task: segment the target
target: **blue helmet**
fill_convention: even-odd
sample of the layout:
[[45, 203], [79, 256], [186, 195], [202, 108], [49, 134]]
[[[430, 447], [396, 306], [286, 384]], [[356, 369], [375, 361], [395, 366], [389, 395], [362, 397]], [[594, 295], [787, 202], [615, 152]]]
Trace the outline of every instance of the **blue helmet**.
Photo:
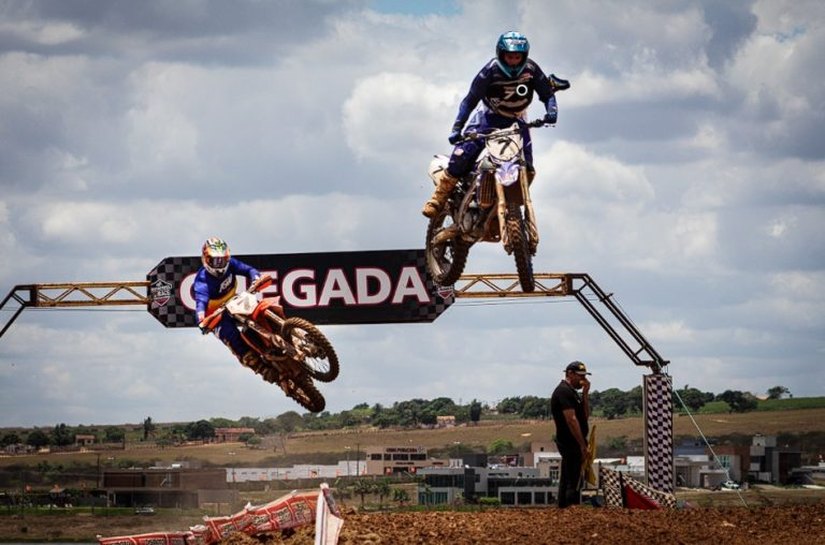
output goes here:
[[[502, 34], [499, 38], [496, 47], [496, 56], [498, 65], [505, 74], [512, 78], [518, 77], [526, 65], [529, 51], [529, 43], [527, 39], [523, 34], [514, 31], [510, 31]], [[504, 54], [508, 52], [523, 53], [522, 61], [517, 66], [511, 66], [506, 63], [504, 59]]]

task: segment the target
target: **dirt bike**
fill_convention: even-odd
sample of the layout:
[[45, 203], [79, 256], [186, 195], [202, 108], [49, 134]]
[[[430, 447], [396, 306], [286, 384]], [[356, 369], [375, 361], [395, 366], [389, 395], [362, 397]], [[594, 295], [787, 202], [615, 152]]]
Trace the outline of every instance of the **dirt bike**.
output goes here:
[[[471, 246], [477, 242], [501, 242], [508, 255], [513, 255], [521, 287], [524, 292], [535, 291], [532, 261], [537, 249], [539, 237], [530, 191], [521, 133], [518, 122], [508, 127], [484, 133], [467, 132], [458, 143], [474, 140], [484, 140], [485, 148], [479, 156], [472, 171], [460, 180], [450, 195], [447, 203], [438, 214], [429, 221], [426, 236], [426, 265], [435, 282], [440, 285], [453, 285], [462, 274]], [[449, 157], [437, 154], [430, 164], [429, 174], [434, 183], [438, 183], [439, 173], [447, 168]], [[547, 126], [542, 118], [528, 123], [528, 127]]]
[[313, 383], [313, 379], [323, 382], [330, 382], [337, 378], [340, 369], [337, 355], [331, 343], [317, 327], [307, 320], [296, 317], [286, 318], [282, 308], [275, 297], [264, 297], [259, 301], [256, 294], [272, 284], [273, 278], [265, 273], [253, 282], [247, 290], [237, 294], [200, 322], [199, 327], [214, 331], [220, 322], [223, 313], [227, 312], [240, 327], [241, 336], [246, 344], [259, 355], [263, 363], [277, 371], [278, 381], [285, 394], [313, 413], [322, 412], [325, 407], [325, 399]]

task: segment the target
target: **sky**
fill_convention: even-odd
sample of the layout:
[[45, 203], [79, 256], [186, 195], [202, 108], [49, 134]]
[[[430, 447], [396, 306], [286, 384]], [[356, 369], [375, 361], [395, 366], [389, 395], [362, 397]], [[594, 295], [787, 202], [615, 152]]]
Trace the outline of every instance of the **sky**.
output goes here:
[[[665, 360], [674, 385], [714, 392], [741, 390], [760, 395], [780, 384], [796, 397], [825, 395], [825, 4], [820, 1], [476, 1], [429, 2], [300, 0], [258, 1], [0, 0], [0, 297], [22, 283], [144, 281], [148, 272], [166, 256], [197, 255], [206, 237], [223, 236], [237, 255], [422, 248], [427, 224], [419, 210], [433, 188], [426, 171], [432, 155], [451, 151], [447, 139], [460, 102], [478, 70], [493, 57], [499, 34], [519, 30], [531, 41], [530, 55], [544, 71], [571, 80], [572, 88], [558, 94], [558, 125], [533, 132], [536, 175], [533, 194], [542, 242], [533, 263], [536, 272], [586, 272], [610, 294]], [[0, 427], [191, 421], [216, 417], [272, 417], [300, 407], [237, 363], [224, 346], [192, 329], [164, 329], [143, 308], [24, 311], [0, 341]], [[431, 324], [333, 325], [323, 328], [338, 351], [342, 371], [335, 383], [318, 385], [331, 412], [417, 398], [490, 403], [512, 396], [549, 396], [571, 359], [589, 364], [594, 391], [639, 386], [647, 369], [634, 366], [574, 298], [485, 301], [460, 300]], [[495, 244], [473, 247], [465, 273], [513, 273], [514, 261]], [[544, 115], [535, 100], [527, 117]]]

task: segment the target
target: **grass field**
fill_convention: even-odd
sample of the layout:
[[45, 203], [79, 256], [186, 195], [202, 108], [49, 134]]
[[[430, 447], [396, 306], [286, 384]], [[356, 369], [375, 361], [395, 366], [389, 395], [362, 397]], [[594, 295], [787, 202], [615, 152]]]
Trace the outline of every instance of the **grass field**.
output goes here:
[[[307, 458], [314, 454], [331, 456], [344, 459], [369, 446], [400, 445], [420, 446], [432, 449], [461, 445], [485, 450], [495, 440], [509, 441], [516, 447], [523, 447], [534, 441], [550, 441], [554, 432], [552, 421], [515, 420], [511, 421], [481, 421], [479, 425], [437, 429], [383, 430], [364, 428], [317, 432], [294, 433], [285, 438], [273, 438], [274, 448], [250, 449], [236, 443], [224, 443], [161, 448], [148, 448], [144, 446], [104, 452], [100, 455], [105, 464], [108, 458], [127, 459], [135, 463], [184, 460], [199, 460], [219, 466], [248, 466], [277, 464], [279, 459], [297, 456]], [[825, 432], [825, 408], [813, 408], [738, 414], [716, 413], [694, 415], [695, 421], [687, 416], [674, 416], [674, 437], [700, 437], [699, 430], [709, 438], [733, 435], [742, 435]], [[615, 438], [625, 438], [628, 442], [642, 440], [643, 422], [641, 417], [611, 420], [592, 418], [591, 423], [596, 425], [597, 443], [601, 448]], [[0, 457], [0, 468], [11, 466], [35, 466], [44, 461], [63, 465], [96, 463], [99, 454], [91, 452], [77, 453]]]

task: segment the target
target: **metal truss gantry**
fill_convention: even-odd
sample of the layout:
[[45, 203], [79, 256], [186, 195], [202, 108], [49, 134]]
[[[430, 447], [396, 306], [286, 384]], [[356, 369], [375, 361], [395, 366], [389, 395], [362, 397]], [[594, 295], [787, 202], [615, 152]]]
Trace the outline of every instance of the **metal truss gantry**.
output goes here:
[[[0, 311], [4, 310], [7, 304], [18, 304], [0, 332], [0, 338], [5, 333], [20, 314], [26, 308], [91, 307], [132, 305], [148, 305], [148, 299], [146, 293], [149, 283], [145, 281], [133, 281], [131, 282], [105, 282], [63, 283], [18, 285], [6, 296], [0, 304]], [[139, 293], [141, 289], [143, 294]]]
[[462, 275], [454, 287], [456, 298], [553, 297], [573, 296], [588, 312], [631, 360], [635, 365], [648, 367], [655, 373], [660, 373], [663, 367], [669, 363], [653, 348], [638, 329], [613, 300], [613, 294], [605, 293], [587, 273], [535, 273], [535, 291], [527, 293], [521, 291], [517, 274], [472, 274]]
[[[587, 273], [536, 273], [535, 278], [535, 291], [528, 293], [521, 291], [517, 274], [464, 274], [454, 286], [455, 298], [502, 298], [557, 297], [573, 296], [588, 312], [631, 360], [635, 365], [648, 367], [656, 374], [669, 362], [663, 359], [613, 300], [612, 295], [604, 292]], [[25, 308], [92, 307], [136, 305], [146, 306], [148, 302], [147, 290], [149, 281], [132, 281], [128, 282], [88, 282], [18, 285], [0, 302], [0, 311], [4, 310], [7, 304], [18, 304], [0, 332], [0, 338]]]

